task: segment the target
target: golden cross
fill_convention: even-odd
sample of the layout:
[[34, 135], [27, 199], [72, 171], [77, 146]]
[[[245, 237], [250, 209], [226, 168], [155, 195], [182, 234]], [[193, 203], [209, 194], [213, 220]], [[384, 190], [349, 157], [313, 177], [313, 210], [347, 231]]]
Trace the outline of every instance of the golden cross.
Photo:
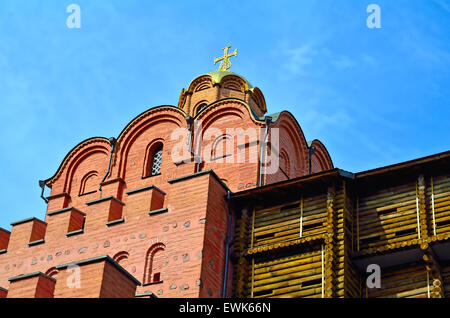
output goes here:
[[231, 66], [231, 64], [228, 58], [233, 56], [237, 56], [237, 48], [233, 53], [229, 54], [228, 53], [228, 49], [232, 46], [228, 46], [224, 48], [223, 47], [224, 52], [224, 56], [217, 58], [214, 59], [214, 64], [215, 64], [220, 61], [222, 61], [219, 67], [219, 70], [224, 71], [228, 70]]

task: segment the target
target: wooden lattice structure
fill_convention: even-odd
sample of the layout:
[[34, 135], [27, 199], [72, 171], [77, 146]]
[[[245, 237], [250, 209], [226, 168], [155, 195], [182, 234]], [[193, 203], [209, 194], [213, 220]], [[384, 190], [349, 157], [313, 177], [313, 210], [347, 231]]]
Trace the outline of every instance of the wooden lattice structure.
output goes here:
[[[441, 154], [355, 174], [336, 169], [281, 182], [259, 188], [236, 193], [231, 197], [236, 214], [234, 241], [232, 248], [233, 274], [233, 293], [235, 297], [301, 297], [310, 298], [333, 297], [360, 297], [364, 298], [391, 297], [436, 298], [450, 296], [450, 151]], [[365, 282], [369, 274], [366, 270], [369, 264], [376, 264], [381, 268], [380, 288], [369, 288]]]

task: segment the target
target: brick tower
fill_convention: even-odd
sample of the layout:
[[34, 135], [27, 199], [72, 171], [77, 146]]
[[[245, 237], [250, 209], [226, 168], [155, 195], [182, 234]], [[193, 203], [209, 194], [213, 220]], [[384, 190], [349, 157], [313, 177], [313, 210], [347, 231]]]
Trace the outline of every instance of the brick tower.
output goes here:
[[[51, 190], [45, 220], [31, 218], [12, 223], [11, 232], [0, 228], [0, 297], [219, 297], [231, 295], [230, 283], [233, 275], [228, 256], [230, 239], [233, 231], [234, 213], [228, 201], [229, 194], [333, 168], [332, 162], [326, 149], [320, 141], [307, 142], [295, 118], [287, 111], [268, 116], [264, 95], [243, 77], [227, 70], [218, 70], [196, 77], [181, 93], [178, 106], [160, 106], [152, 108], [139, 115], [126, 126], [117, 138], [90, 138], [80, 143], [69, 152], [54, 175], [44, 182]], [[268, 157], [276, 158], [276, 169], [268, 173]]]

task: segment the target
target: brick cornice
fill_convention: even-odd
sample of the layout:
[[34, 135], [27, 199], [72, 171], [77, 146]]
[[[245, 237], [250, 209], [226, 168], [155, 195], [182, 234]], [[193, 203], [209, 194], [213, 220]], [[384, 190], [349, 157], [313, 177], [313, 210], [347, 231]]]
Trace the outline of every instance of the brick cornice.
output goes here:
[[208, 174], [210, 174], [215, 177], [218, 182], [223, 186], [225, 190], [229, 191], [229, 189], [225, 184], [217, 175], [213, 170], [209, 169], [207, 170], [206, 170], [198, 172], [184, 176], [172, 179], [167, 181], [167, 182], [171, 184], [186, 180], [197, 177], [202, 176]]
[[110, 200], [114, 200], [118, 202], [123, 205], [125, 205], [125, 203], [124, 203], [118, 199], [113, 196], [106, 196], [108, 197], [101, 198], [86, 202], [86, 205], [91, 205], [96, 204], [101, 202]]
[[110, 226], [122, 223], [126, 222], [125, 221], [125, 219], [124, 218], [120, 218], [120, 219], [110, 221], [105, 224], [108, 226]]
[[95, 257], [83, 260], [56, 266], [56, 269], [60, 270], [61, 269], [67, 268], [67, 267], [75, 265], [79, 266], [105, 261], [109, 262], [111, 264], [124, 274], [131, 280], [139, 286], [141, 286], [141, 283], [131, 274], [109, 256], [107, 255], [103, 255], [101, 256]]
[[47, 197], [48, 200], [50, 200], [62, 197], [66, 197], [70, 198], [70, 195], [64, 192], [61, 193], [53, 195]]
[[30, 217], [32, 218], [27, 218], [19, 221], [13, 222], [12, 221], [11, 226], [14, 226], [25, 223], [36, 220], [37, 221], [41, 222], [42, 223], [47, 224], [47, 223], [43, 221], [38, 219], [35, 217]]
[[52, 211], [47, 213], [48, 216], [50, 216], [66, 212], [74, 210], [75, 211], [83, 215], [87, 215], [85, 213], [73, 207], [69, 207], [58, 210]]
[[45, 243], [45, 240], [44, 239], [40, 239], [32, 242], [29, 242], [28, 245], [29, 247]]
[[147, 213], [151, 216], [152, 215], [154, 215], [168, 212], [168, 208], [160, 208], [162, 209], [153, 210]]
[[137, 293], [136, 292], [135, 297], [143, 297], [158, 298], [154, 293], [147, 291], [143, 293]]
[[84, 233], [84, 229], [79, 229], [81, 230], [77, 230], [70, 232], [66, 233], [66, 237], [74, 236], [75, 235], [82, 234]]
[[127, 191], [126, 194], [129, 195], [130, 195], [144, 191], [147, 191], [153, 189], [157, 190], [163, 194], [165, 195], [166, 193], [157, 187], [153, 185], [148, 185], [150, 186], [147, 186], [131, 190]]
[[117, 182], [124, 184], [125, 182], [122, 178], [118, 177], [110, 180], [105, 181], [102, 183], [101, 184], [102, 186], [110, 184]]
[[34, 272], [32, 273], [19, 275], [14, 277], [9, 278], [8, 281], [12, 282], [20, 280], [34, 277], [38, 276], [42, 276], [52, 280], [55, 282], [56, 282], [56, 279], [41, 272]]

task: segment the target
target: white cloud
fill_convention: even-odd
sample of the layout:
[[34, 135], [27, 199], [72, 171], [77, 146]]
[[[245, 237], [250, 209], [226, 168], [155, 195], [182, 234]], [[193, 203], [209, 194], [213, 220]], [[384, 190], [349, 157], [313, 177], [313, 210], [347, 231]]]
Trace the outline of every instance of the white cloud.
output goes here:
[[346, 109], [335, 110], [331, 111], [327, 110], [319, 110], [316, 108], [309, 107], [302, 113], [301, 118], [303, 123], [302, 126], [307, 126], [310, 131], [314, 134], [318, 134], [322, 131], [327, 130], [346, 129], [354, 124], [354, 118], [348, 113]]
[[[342, 70], [352, 68], [362, 61], [363, 62], [371, 65], [375, 64], [375, 60], [371, 57], [367, 55], [357, 58], [351, 56], [335, 54], [325, 47], [315, 48], [310, 44], [305, 44], [300, 47], [280, 50], [285, 60], [282, 66], [284, 70], [288, 72], [289, 75], [294, 76], [311, 76], [312, 72], [316, 73], [322, 70], [332, 67], [338, 70]], [[313, 64], [315, 64], [313, 68], [309, 69], [308, 67]]]
[[367, 64], [371, 65], [375, 65], [376, 64], [376, 60], [371, 56], [366, 54], [363, 54], [362, 57], [362, 61]]
[[330, 60], [331, 64], [335, 66], [337, 69], [341, 70], [345, 69], [350, 68], [356, 65], [356, 64], [352, 59], [347, 56], [340, 56]]
[[306, 66], [313, 64], [313, 58], [317, 53], [317, 51], [313, 49], [309, 44], [304, 44], [303, 46], [293, 49], [287, 49], [283, 50], [283, 55], [287, 56], [286, 61], [283, 66], [286, 70], [292, 74], [297, 75], [303, 75], [301, 76], [307, 75]]

